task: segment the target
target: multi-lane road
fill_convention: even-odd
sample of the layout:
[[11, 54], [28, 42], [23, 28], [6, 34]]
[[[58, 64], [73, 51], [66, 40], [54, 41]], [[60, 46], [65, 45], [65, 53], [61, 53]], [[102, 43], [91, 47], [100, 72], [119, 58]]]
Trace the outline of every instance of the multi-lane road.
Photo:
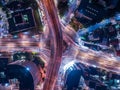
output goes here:
[[[87, 49], [80, 46], [75, 43], [75, 37], [76, 33], [74, 29], [72, 29], [69, 25], [65, 25], [59, 20], [57, 12], [56, 12], [57, 10], [53, 1], [54, 0], [41, 0], [40, 3], [42, 3], [44, 10], [45, 10], [44, 13], [47, 20], [47, 25], [51, 31], [50, 34], [51, 32], [53, 36], [51, 36], [51, 45], [52, 51], [51, 51], [47, 49], [43, 49], [39, 50], [40, 52], [41, 57], [43, 57], [47, 60], [49, 59], [48, 69], [47, 72], [47, 77], [44, 86], [44, 90], [58, 90], [55, 84], [55, 83], [57, 79], [57, 74], [59, 70], [59, 67], [61, 63], [61, 58], [64, 57], [70, 57], [72, 56], [79, 61], [85, 64], [92, 65], [105, 69], [109, 71], [114, 72], [120, 74], [120, 60], [116, 58], [102, 52], [96, 52], [92, 50]], [[68, 46], [73, 49], [68, 49], [68, 51], [62, 55], [62, 37], [61, 35], [63, 35], [63, 39], [68, 45]], [[24, 42], [27, 44], [31, 45], [30, 48], [36, 45], [37, 48], [37, 46], [36, 41], [32, 41], [32, 40], [29, 42]], [[13, 44], [13, 49], [15, 47], [14, 44], [17, 45], [23, 44], [19, 42], [17, 42]], [[7, 41], [6, 42], [2, 41], [2, 46], [6, 45]], [[11, 46], [9, 45], [9, 43], [7, 47]], [[12, 46], [10, 47], [11, 49], [12, 47]], [[13, 40], [12, 42], [14, 42]], [[61, 33], [62, 31], [62, 34]], [[55, 47], [52, 47], [53, 46]]]
[[[55, 26], [52, 27], [57, 30], [56, 28], [59, 26], [60, 26], [62, 27], [58, 27], [62, 29], [63, 37], [64, 40], [70, 45], [72, 46], [70, 47], [76, 49], [74, 50], [73, 50], [73, 53], [76, 53], [76, 59], [83, 63], [90, 65], [94, 65], [94, 66], [102, 68], [107, 70], [110, 71], [120, 74], [120, 60], [119, 60], [116, 58], [108, 55], [102, 52], [100, 53], [101, 52], [96, 52], [88, 49], [86, 48], [81, 47], [75, 43], [74, 38], [75, 32], [71, 27], [70, 29], [69, 25], [65, 26], [64, 24], [56, 23]], [[52, 23], [58, 21], [57, 12], [56, 12], [57, 10], [54, 5], [54, 2], [51, 0], [42, 0], [42, 3], [46, 5], [45, 8], [44, 6], [46, 12], [45, 15], [45, 16], [49, 18], [46, 19], [54, 18], [52, 20], [52, 22], [50, 22], [47, 24]], [[54, 86], [55, 83], [51, 82], [47, 83], [46, 81], [46, 84], [49, 84], [48, 86], [50, 87], [53, 86]], [[53, 72], [51, 74], [54, 78], [54, 72]], [[49, 90], [53, 90], [53, 88], [49, 88]], [[55, 72], [58, 72], [58, 69], [56, 69]], [[53, 14], [48, 14], [48, 12], [52, 13]], [[50, 67], [51, 69], [55, 69], [55, 68]], [[72, 52], [72, 51], [68, 51], [68, 53], [69, 54], [69, 52]], [[61, 62], [56, 63], [58, 64], [58, 63], [60, 64]], [[59, 41], [59, 38], [55, 38], [58, 39]], [[43, 89], [46, 90], [48, 89]], [[70, 50], [72, 50], [71, 48]], [[58, 50], [57, 52], [59, 52]], [[69, 57], [69, 55], [67, 56]], [[56, 64], [55, 62], [54, 64]], [[49, 86], [50, 85], [51, 85], [52, 86]], [[53, 15], [54, 14], [56, 15]]]

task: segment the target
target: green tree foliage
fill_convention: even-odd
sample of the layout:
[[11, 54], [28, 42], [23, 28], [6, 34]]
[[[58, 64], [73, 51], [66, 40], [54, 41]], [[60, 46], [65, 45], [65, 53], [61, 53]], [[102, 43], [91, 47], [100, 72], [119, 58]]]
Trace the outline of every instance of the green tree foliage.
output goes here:
[[40, 65], [43, 69], [45, 65], [45, 64], [43, 60], [39, 57], [38, 56], [34, 56], [34, 58], [33, 62], [38, 66]]
[[22, 60], [24, 60], [33, 61], [38, 67], [40, 64], [41, 68], [44, 68], [45, 64], [44, 62], [39, 56], [35, 55], [34, 55], [30, 52], [18, 52], [14, 54], [13, 57], [13, 61]]

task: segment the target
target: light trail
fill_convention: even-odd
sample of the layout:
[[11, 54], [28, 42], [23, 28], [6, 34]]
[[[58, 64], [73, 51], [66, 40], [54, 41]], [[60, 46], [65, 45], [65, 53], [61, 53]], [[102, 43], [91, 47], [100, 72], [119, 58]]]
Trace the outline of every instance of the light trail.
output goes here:
[[[71, 48], [73, 48], [76, 50], [71, 51], [72, 49], [69, 50], [67, 54], [63, 54], [63, 57], [67, 56], [68, 57], [73, 55], [73, 57], [76, 52], [76, 54], [75, 58], [79, 61], [85, 64], [88, 64], [92, 66], [94, 65], [96, 66], [107, 70], [113, 72], [120, 74], [120, 61], [118, 60], [117, 59], [117, 58], [110, 57], [109, 55], [105, 55], [105, 53], [98, 53], [92, 50], [85, 48], [83, 48], [79, 46], [75, 43], [74, 36], [76, 35], [76, 31], [75, 33], [74, 29], [71, 28], [67, 25], [66, 27], [65, 25], [61, 23], [62, 30], [63, 34], [63, 40], [64, 40], [68, 43], [70, 44]], [[47, 3], [45, 4], [49, 3], [45, 0], [43, 0], [42, 4], [43, 3]], [[48, 16], [48, 14], [45, 14], [46, 17], [52, 17], [54, 16]], [[55, 11], [53, 12], [56, 12], [56, 8], [51, 8]], [[49, 10], [49, 6], [47, 6], [46, 9]], [[52, 82], [50, 82], [52, 86], [51, 87], [55, 84], [54, 83], [52, 84]], [[58, 19], [55, 17], [54, 17], [54, 20]], [[50, 21], [48, 24], [51, 23]], [[69, 53], [72, 52], [72, 54]], [[47, 0], [50, 1], [52, 0]], [[60, 62], [59, 63], [60, 65]]]
[[[96, 66], [107, 70], [113, 72], [120, 74], [120, 61], [116, 59], [118, 58], [111, 57], [107, 55], [106, 55], [103, 53], [98, 53], [92, 50], [88, 49], [78, 46], [75, 42], [74, 37], [76, 34], [76, 32], [68, 25], [66, 26], [61, 23], [60, 22], [63, 34], [63, 38], [66, 42], [70, 44], [70, 48], [74, 48], [73, 49], [69, 49], [68, 52], [63, 54], [63, 57], [67, 56], [65, 57], [76, 56], [73, 58], [75, 58], [79, 61], [85, 64], [94, 65]], [[40, 53], [40, 56], [46, 59], [46, 60], [50, 60], [52, 63], [48, 63], [51, 64], [49, 67], [48, 65], [48, 70], [49, 70], [48, 74], [50, 74], [50, 76], [48, 75], [45, 86], [43, 86], [47, 88], [45, 89], [43, 90], [53, 90], [53, 89], [55, 85], [55, 81], [57, 78], [58, 69], [61, 62], [59, 61], [54, 61], [54, 63], [52, 61], [54, 60], [51, 60], [50, 59], [50, 50], [46, 49], [44, 50], [40, 50], [40, 48], [38, 48]], [[58, 21], [59, 22], [57, 17], [55, 17], [54, 16], [55, 11], [56, 13], [56, 8], [54, 7], [55, 8], [48, 6], [48, 1], [49, 1], [50, 4], [50, 2], [51, 1], [52, 1], [51, 3], [53, 3], [53, 0], [42, 0], [42, 4], [43, 2], [46, 6], [46, 10], [51, 11], [52, 9], [54, 13], [52, 14], [53, 16], [49, 16], [49, 14], [47, 13], [45, 14], [48, 19], [50, 19], [48, 24], [52, 25], [48, 27], [51, 29], [55, 29], [57, 31], [56, 29], [59, 29], [55, 27], [60, 25], [58, 24], [60, 23], [55, 23], [55, 21]], [[29, 47], [30, 46], [26, 46], [32, 50], [31, 48], [35, 49], [36, 48], [31, 46]], [[53, 19], [53, 22], [50, 18], [50, 17], [54, 17]], [[53, 65], [55, 65], [55, 66], [51, 68], [51, 65], [55, 64]], [[54, 57], [54, 59], [58, 59], [58, 58]], [[30, 44], [31, 42], [32, 44], [32, 40], [29, 40], [31, 41]], [[57, 65], [57, 69], [55, 68]], [[51, 6], [54, 5], [54, 4], [51, 5]], [[16, 49], [18, 48], [16, 47], [15, 47]], [[50, 11], [49, 13], [51, 14]], [[34, 43], [35, 43], [37, 42], [33, 42]], [[19, 47], [18, 50], [20, 49]], [[58, 55], [57, 53], [56, 56]], [[51, 77], [51, 82], [50, 80]], [[60, 45], [59, 43], [58, 45]], [[71, 53], [73, 54], [70, 54]], [[59, 59], [60, 60], [60, 57]], [[50, 82], [47, 82], [48, 81]]]
[[[50, 56], [50, 60], [47, 67], [47, 73], [45, 83], [43, 89], [44, 90], [57, 90], [57, 87], [55, 87], [56, 82], [59, 69], [61, 61], [62, 53], [62, 33], [61, 28], [58, 17], [56, 10], [57, 10], [56, 8], [53, 0], [41, 0], [41, 1], [39, 0], [39, 2], [41, 2], [44, 8], [44, 13], [47, 20], [46, 19], [47, 23], [48, 27], [49, 27], [50, 41], [50, 45], [51, 51]], [[40, 6], [39, 4], [41, 3], [38, 3], [39, 7]]]

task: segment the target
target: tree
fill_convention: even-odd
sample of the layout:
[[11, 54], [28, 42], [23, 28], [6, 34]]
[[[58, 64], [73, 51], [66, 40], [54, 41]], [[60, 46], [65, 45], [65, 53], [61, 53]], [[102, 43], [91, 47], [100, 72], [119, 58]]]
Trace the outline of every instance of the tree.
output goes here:
[[45, 67], [45, 63], [40, 57], [36, 56], [34, 56], [34, 60], [33, 61], [38, 67], [40, 64], [41, 68], [43, 68]]

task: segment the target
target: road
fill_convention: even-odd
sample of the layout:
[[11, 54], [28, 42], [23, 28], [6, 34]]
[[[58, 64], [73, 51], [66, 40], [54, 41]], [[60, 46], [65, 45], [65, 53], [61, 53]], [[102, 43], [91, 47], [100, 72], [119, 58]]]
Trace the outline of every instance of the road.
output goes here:
[[[62, 32], [63, 34], [63, 38], [70, 46], [70, 48], [74, 48], [76, 50], [70, 51], [71, 50], [73, 49], [68, 50], [68, 54], [68, 57], [72, 54], [69, 54], [71, 52], [74, 53], [76, 53], [76, 59], [83, 63], [91, 65], [94, 65], [100, 67], [109, 71], [110, 71], [120, 74], [120, 61], [118, 60], [116, 59], [118, 58], [113, 57], [109, 57], [111, 56], [104, 54], [106, 53], [101, 53], [90, 50], [86, 48], [81, 47], [76, 44], [74, 40], [75, 31], [71, 28], [68, 26], [66, 26], [61, 23]], [[54, 22], [58, 21], [58, 17], [57, 17], [52, 14], [48, 14], [49, 10], [52, 13], [53, 11], [55, 15], [58, 14], [54, 12], [56, 12], [56, 9], [54, 5], [52, 0], [42, 0], [42, 3], [46, 5], [46, 7], [44, 7], [46, 12], [48, 13], [45, 13], [45, 16], [49, 18], [46, 19], [53, 18], [54, 18], [53, 21]], [[54, 87], [55, 83], [51, 82], [47, 83], [46, 81], [45, 87], [47, 85], [50, 87], [49, 90], [53, 90], [52, 86], [53, 87]], [[56, 78], [56, 75], [55, 78], [54, 76], [54, 72], [58, 73], [58, 67], [57, 69], [50, 67], [52, 69], [48, 69], [50, 70], [55, 69], [53, 73], [51, 73], [51, 77], [52, 75], [54, 78], [51, 79], [54, 79]], [[60, 26], [60, 23], [56, 23], [56, 24], [57, 25], [52, 27], [56, 28], [56, 26]], [[58, 62], [57, 65], [60, 65], [61, 62]], [[53, 22], [49, 22], [48, 24], [52, 23]], [[52, 4], [49, 6], [50, 2]], [[47, 90], [49, 89], [45, 89], [43, 90]], [[54, 7], [49, 7], [51, 6], [52, 6]], [[47, 12], [46, 10], [48, 10], [48, 12]], [[63, 56], [64, 58], [64, 53]], [[55, 62], [54, 64], [56, 64]], [[51, 86], [49, 86], [50, 84]], [[50, 15], [52, 16], [49, 16]]]
[[[49, 29], [53, 31], [51, 32], [54, 37], [52, 37], [52, 40], [50, 40], [54, 43], [51, 43], [51, 46], [54, 46], [52, 52], [49, 52], [51, 51], [47, 49], [39, 50], [40, 52], [41, 57], [45, 58], [47, 60], [49, 59], [50, 62], [48, 63], [47, 76], [44, 86], [44, 89], [42, 90], [58, 90], [55, 84], [57, 79], [57, 73], [58, 73], [61, 62], [61, 57], [66, 57], [64, 58], [73, 57], [77, 60], [85, 64], [91, 65], [91, 66], [93, 65], [107, 70], [113, 72], [120, 74], [120, 60], [119, 60], [116, 58], [108, 55], [102, 52], [96, 52], [92, 50], [85, 48], [84, 48], [80, 46], [75, 43], [75, 38], [74, 38], [76, 34], [75, 30], [73, 29], [68, 25], [61, 24], [63, 23], [61, 21], [59, 24], [59, 19], [57, 14], [56, 11], [55, 4], [54, 6], [53, 0], [41, 0], [43, 5], [44, 5], [45, 13], [46, 18], [47, 16], [47, 21]], [[63, 36], [63, 40], [65, 40], [69, 46], [69, 48], [62, 56], [62, 45], [61, 31], [62, 29]], [[53, 32], [55, 33], [55, 35], [53, 35]], [[51, 60], [50, 58], [51, 56]], [[53, 54], [50, 54], [51, 53]]]
[[56, 12], [57, 8], [56, 10], [54, 2], [53, 0], [41, 0], [41, 1], [39, 0], [40, 3], [38, 3], [39, 5], [42, 1], [42, 4], [44, 8], [45, 17], [46, 17], [48, 25], [50, 32], [49, 30], [50, 34], [50, 47], [51, 49], [50, 60], [47, 67], [47, 71], [45, 83], [43, 89], [44, 90], [58, 90], [56, 89], [58, 88], [54, 87], [57, 79], [57, 76], [61, 62], [62, 58], [61, 60], [62, 56], [62, 35], [61, 26], [59, 21], [58, 16]]

